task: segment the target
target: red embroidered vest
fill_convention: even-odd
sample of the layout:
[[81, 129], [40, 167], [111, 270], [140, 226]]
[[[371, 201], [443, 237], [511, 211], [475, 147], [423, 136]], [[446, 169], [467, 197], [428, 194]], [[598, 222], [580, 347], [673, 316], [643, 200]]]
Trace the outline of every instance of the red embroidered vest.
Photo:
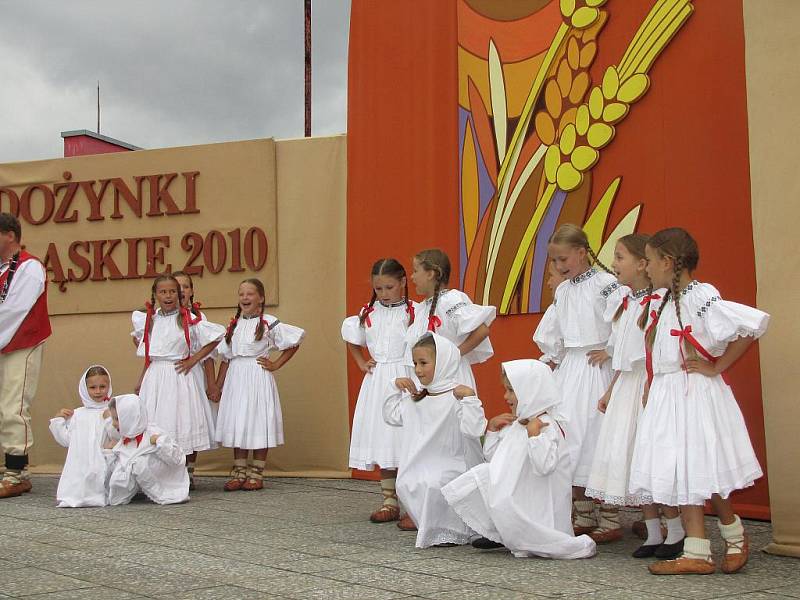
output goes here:
[[[47, 304], [47, 284], [45, 280], [45, 288], [25, 318], [8, 344], [0, 350], [0, 354], [7, 354], [19, 350], [35, 347], [49, 337], [52, 331], [49, 319]], [[28, 260], [39, 260], [24, 250], [20, 252], [18, 267]], [[9, 270], [6, 270], [0, 277], [0, 288], [5, 283]], [[9, 295], [13, 293], [14, 282], [12, 279]]]

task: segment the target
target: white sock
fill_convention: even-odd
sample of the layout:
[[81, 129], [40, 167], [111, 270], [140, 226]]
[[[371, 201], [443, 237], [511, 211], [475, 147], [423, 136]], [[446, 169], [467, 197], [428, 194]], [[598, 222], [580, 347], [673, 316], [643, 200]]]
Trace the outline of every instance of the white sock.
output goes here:
[[710, 540], [701, 538], [686, 537], [684, 543], [683, 558], [698, 559], [709, 561], [711, 561], [711, 551]]
[[738, 515], [735, 515], [735, 519], [734, 522], [728, 525], [724, 525], [721, 521], [718, 522], [718, 526], [723, 539], [729, 542], [726, 553], [729, 554], [741, 553], [741, 547], [744, 540], [744, 528]]
[[666, 544], [674, 544], [685, 538], [685, 531], [682, 525], [680, 516], [677, 517], [665, 519], [667, 528], [667, 536], [664, 542]]
[[647, 530], [648, 536], [643, 545], [651, 546], [652, 545], [661, 545], [664, 541], [661, 530], [661, 523], [660, 518], [654, 518], [644, 520]]

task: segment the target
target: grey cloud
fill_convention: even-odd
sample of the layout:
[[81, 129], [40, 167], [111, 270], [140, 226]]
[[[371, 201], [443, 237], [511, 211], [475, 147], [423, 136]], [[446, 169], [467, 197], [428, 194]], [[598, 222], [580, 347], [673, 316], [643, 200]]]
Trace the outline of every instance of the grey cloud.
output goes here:
[[[186, 0], [125, 2], [89, 0], [63, 2], [31, 1], [0, 1], [0, 103], [5, 117], [0, 121], [0, 160], [4, 162], [61, 156], [60, 130], [95, 128], [95, 81], [101, 80], [102, 133], [144, 147], [151, 148], [260, 137], [295, 137], [303, 135], [303, 0]], [[340, 133], [346, 131], [347, 44], [350, 8], [348, 0], [314, 0], [313, 10], [313, 107], [314, 134]]]

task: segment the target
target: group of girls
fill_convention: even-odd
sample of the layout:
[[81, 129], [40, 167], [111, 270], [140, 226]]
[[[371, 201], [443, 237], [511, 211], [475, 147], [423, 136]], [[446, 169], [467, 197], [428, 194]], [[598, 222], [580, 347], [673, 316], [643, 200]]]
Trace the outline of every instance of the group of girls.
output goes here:
[[493, 356], [487, 333], [495, 317], [495, 307], [474, 305], [464, 293], [448, 288], [450, 263], [443, 251], [427, 249], [414, 257], [411, 278], [424, 302], [410, 301], [405, 269], [394, 259], [380, 259], [371, 270], [373, 296], [357, 315], [344, 320], [341, 333], [364, 376], [355, 411], [349, 465], [362, 470], [381, 469], [382, 506], [369, 517], [374, 522], [398, 521], [400, 529], [417, 531], [417, 547], [471, 543], [480, 550], [505, 547], [515, 555], [581, 559], [595, 554], [597, 545], [621, 539], [620, 506], [641, 506], [643, 542], [633, 556], [662, 559], [649, 565], [652, 574], [709, 574], [716, 570], [704, 524], [704, 504], [712, 502], [726, 548], [719, 564], [723, 573], [737, 572], [747, 563], [749, 551], [747, 535], [728, 498], [733, 491], [752, 485], [762, 474], [740, 410], [723, 374], [767, 328], [768, 314], [721, 298], [716, 288], [691, 278], [700, 261], [697, 243], [684, 229], [669, 228], [652, 235], [632, 234], [617, 241], [611, 270], [600, 263], [581, 228], [563, 224], [549, 240], [550, 285], [555, 297], [532, 337], [543, 357], [503, 362], [501, 377], [510, 411], [486, 421], [470, 366]]
[[[132, 313], [133, 339], [144, 365], [134, 394], [112, 398], [109, 372], [96, 366], [89, 369], [79, 383], [79, 394], [85, 406], [76, 410], [62, 409], [50, 424], [56, 441], [69, 448], [57, 495], [59, 506], [93, 506], [128, 502], [139, 491], [158, 503], [187, 501], [189, 490], [194, 488], [194, 470], [198, 452], [222, 446], [234, 449], [234, 465], [225, 491], [261, 490], [268, 449], [283, 444], [282, 412], [273, 373], [293, 357], [304, 337], [304, 331], [264, 313], [265, 289], [259, 279], [246, 279], [239, 285], [237, 310], [227, 329], [209, 321], [194, 301], [193, 282], [188, 274], [180, 272], [155, 278], [145, 308]], [[113, 494], [114, 468], [109, 469], [113, 457], [127, 476], [124, 494]], [[177, 465], [183, 476], [168, 473]], [[104, 482], [104, 488], [80, 482]]]

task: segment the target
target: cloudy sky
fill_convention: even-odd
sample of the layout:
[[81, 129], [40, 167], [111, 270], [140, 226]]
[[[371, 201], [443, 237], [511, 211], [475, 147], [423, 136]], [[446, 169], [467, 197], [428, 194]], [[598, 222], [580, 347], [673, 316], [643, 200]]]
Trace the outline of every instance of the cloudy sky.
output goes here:
[[[63, 156], [61, 131], [96, 128], [96, 81], [101, 80], [101, 133], [146, 148], [153, 148], [262, 137], [286, 138], [303, 136], [303, 0], [135, 0], [75, 0], [57, 2], [46, 0], [0, 0], [0, 163]], [[346, 87], [350, 0], [313, 0], [313, 135], [346, 132]]]

